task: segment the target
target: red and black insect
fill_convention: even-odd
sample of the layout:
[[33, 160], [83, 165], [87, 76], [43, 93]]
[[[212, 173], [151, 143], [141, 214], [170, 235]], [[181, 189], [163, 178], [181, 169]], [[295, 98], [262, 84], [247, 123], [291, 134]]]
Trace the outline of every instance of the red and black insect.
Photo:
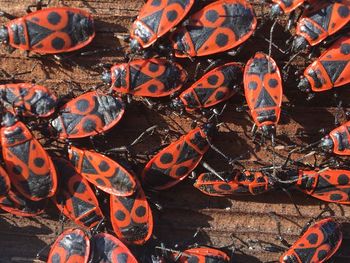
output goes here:
[[347, 122], [332, 130], [329, 134], [322, 138], [318, 145], [324, 152], [337, 154], [338, 155], [350, 155], [350, 121]]
[[124, 113], [124, 104], [120, 98], [105, 94], [98, 91], [92, 91], [83, 94], [67, 103], [62, 107], [60, 109], [57, 117], [51, 121], [51, 125], [61, 139], [71, 139], [82, 138], [96, 135], [105, 132], [115, 126], [121, 119]]
[[200, 175], [195, 182], [194, 186], [202, 192], [208, 195], [213, 196], [245, 195], [255, 195], [267, 192], [273, 188], [273, 184], [268, 176], [261, 172], [255, 172], [234, 170], [229, 172], [220, 172], [219, 175], [226, 180], [224, 182], [213, 173], [204, 173]]
[[141, 245], [145, 243], [151, 236], [153, 231], [153, 219], [152, 212], [149, 205], [143, 190], [139, 182], [137, 182], [137, 187], [135, 192], [132, 196], [123, 197], [112, 195], [110, 197], [110, 214], [112, 226], [115, 233], [119, 239], [126, 243]]
[[243, 78], [243, 66], [239, 63], [231, 62], [215, 68], [207, 73], [201, 78], [180, 94], [178, 98], [174, 99], [172, 103], [172, 107], [181, 111], [185, 108], [186, 111], [192, 111], [212, 107], [232, 97], [239, 89]]
[[256, 127], [260, 128], [264, 136], [269, 137], [275, 136], [276, 130], [276, 126], [280, 118], [282, 99], [283, 92], [281, 75], [278, 67], [273, 59], [267, 55], [261, 52], [257, 52], [254, 57], [247, 62], [244, 73], [244, 85], [245, 97], [255, 124], [253, 130], [256, 131]]
[[273, 4], [274, 3], [271, 8], [271, 16], [273, 17], [284, 14], [288, 14], [292, 12], [302, 5], [307, 1], [305, 0], [272, 0]]
[[310, 8], [306, 9], [297, 24], [296, 31], [296, 36], [293, 42], [292, 47], [292, 51], [296, 52], [303, 50], [309, 46], [314, 46], [318, 44], [324, 40], [329, 36], [334, 34], [347, 25], [350, 20], [350, 8], [348, 0], [340, 0], [338, 1], [318, 1], [312, 4]]
[[31, 133], [27, 127], [21, 122], [16, 120], [15, 116], [9, 112], [5, 112], [2, 118], [2, 127], [0, 130], [2, 150], [3, 157], [7, 171], [15, 188], [25, 197], [31, 200], [36, 201], [52, 196], [55, 194], [57, 186], [57, 175], [53, 164], [48, 154], [39, 142]]
[[129, 250], [120, 240], [113, 236], [109, 234], [105, 233], [101, 233], [94, 235], [91, 239], [91, 246], [93, 252], [91, 256], [90, 262], [115, 262], [132, 263], [136, 263], [138, 262], [133, 255]]
[[113, 90], [118, 93], [136, 95], [134, 96], [153, 97], [161, 97], [170, 95], [181, 88], [183, 84], [187, 81], [187, 72], [178, 64], [165, 59], [155, 58], [145, 59], [135, 60], [128, 63], [118, 64], [112, 67], [110, 72], [104, 72], [102, 78], [105, 83], [112, 85]]
[[133, 23], [130, 35], [131, 38], [130, 43], [130, 47], [132, 51], [137, 51], [142, 48], [146, 48], [155, 43], [157, 39], [176, 27], [184, 18], [187, 15], [195, 1], [193, 0], [174, 0], [170, 1], [164, 0], [153, 0], [151, 1], [147, 1], [141, 9], [137, 18]]
[[68, 149], [69, 154], [69, 158], [78, 173], [82, 175], [83, 177], [103, 191], [113, 195], [122, 196], [131, 196], [135, 192], [136, 188], [136, 182], [132, 174], [119, 164], [113, 160], [102, 154], [93, 151], [80, 149], [76, 147], [72, 146]]
[[173, 258], [176, 259], [176, 262], [183, 263], [189, 263], [193, 262], [204, 263], [210, 262], [217, 263], [229, 263], [230, 259], [227, 255], [227, 254], [217, 249], [206, 247], [196, 247], [198, 248], [194, 248], [188, 249], [182, 252], [174, 252], [173, 254]]
[[146, 165], [142, 173], [142, 180], [151, 187], [157, 190], [163, 190], [172, 187], [188, 176], [196, 167], [200, 162], [202, 158], [209, 148], [209, 142], [215, 130], [215, 126], [211, 124], [206, 124], [192, 130], [162, 150], [151, 159]]
[[337, 169], [333, 170], [332, 169], [323, 171], [311, 170], [295, 170], [288, 173], [290, 178], [296, 178], [295, 183], [296, 188], [301, 191], [311, 196], [327, 202], [331, 202], [343, 204], [350, 204], [350, 171], [346, 170], [341, 170]]
[[14, 48], [30, 51], [42, 54], [55, 54], [65, 52], [69, 52], [77, 50], [89, 44], [95, 36], [94, 26], [94, 22], [91, 14], [79, 9], [64, 7], [54, 7], [45, 9], [30, 13], [22, 17], [10, 21], [0, 29], [0, 41], [9, 45]]
[[321, 263], [325, 261], [331, 257], [339, 248], [341, 244], [343, 236], [338, 223], [334, 219], [330, 218], [326, 218], [316, 222], [316, 223], [309, 228], [307, 230], [280, 258], [280, 263], [303, 262], [303, 263], [310, 262], [316, 262]]
[[47, 262], [50, 263], [64, 262], [71, 263], [77, 262], [84, 263], [89, 263], [90, 247], [90, 241], [89, 237], [83, 230], [77, 229], [68, 229], [60, 235], [52, 246], [49, 254]]
[[191, 16], [184, 22], [184, 26], [179, 27], [171, 36], [176, 57], [187, 57], [204, 56], [226, 51], [234, 48], [246, 41], [254, 32], [257, 24], [257, 21], [252, 7], [246, 0], [220, 0], [210, 4]]
[[0, 197], [4, 197], [5, 196], [9, 193], [11, 186], [11, 184], [9, 176], [5, 169], [1, 166], [0, 167]]
[[87, 180], [82, 177], [75, 169], [70, 162], [62, 158], [55, 158], [53, 161], [55, 165], [58, 177], [59, 186], [56, 194], [53, 199], [54, 202], [58, 209], [66, 216], [79, 225], [90, 229], [97, 225], [104, 217], [102, 213], [97, 199]]
[[14, 189], [10, 190], [6, 196], [0, 197], [0, 208], [5, 211], [9, 213], [13, 214], [17, 216], [30, 217], [36, 216], [43, 213], [45, 208], [46, 208], [47, 203], [47, 199], [45, 199], [38, 201], [33, 201], [26, 198], [19, 193]]
[[[321, 56], [305, 69], [304, 74], [298, 86], [299, 89], [305, 92], [312, 92], [310, 91], [319, 92], [329, 90], [335, 87], [339, 87], [344, 85], [350, 83], [350, 37], [343, 37], [340, 39], [324, 52], [323, 52]], [[310, 94], [310, 99], [312, 96]]]
[[27, 116], [44, 117], [48, 117], [54, 113], [57, 102], [57, 98], [48, 88], [34, 84], [30, 83], [20, 83], [16, 84], [10, 84], [0, 85], [0, 98], [1, 102], [8, 110], [20, 115]]

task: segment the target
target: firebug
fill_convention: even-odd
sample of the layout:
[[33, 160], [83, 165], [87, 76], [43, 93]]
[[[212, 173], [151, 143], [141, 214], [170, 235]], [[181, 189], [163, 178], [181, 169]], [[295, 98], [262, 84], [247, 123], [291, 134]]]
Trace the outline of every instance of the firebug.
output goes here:
[[176, 57], [186, 57], [205, 56], [230, 50], [238, 46], [247, 40], [254, 32], [257, 24], [257, 20], [252, 7], [247, 0], [218, 0], [206, 6], [202, 9], [191, 16], [183, 22], [183, 26], [177, 28], [171, 36]]
[[48, 117], [54, 113], [57, 102], [56, 96], [47, 88], [43, 86], [38, 85], [29, 83], [19, 83], [15, 84], [10, 84], [0, 85], [0, 100], [5, 107], [10, 111], [14, 111], [15, 114], [20, 114], [24, 116]]
[[202, 158], [209, 148], [209, 142], [215, 130], [215, 126], [211, 124], [204, 124], [203, 126], [195, 128], [156, 154], [146, 165], [141, 175], [144, 182], [155, 190], [163, 190], [172, 187], [188, 176], [196, 167], [200, 162]]
[[3, 157], [5, 165], [14, 187], [25, 197], [30, 200], [37, 201], [54, 195], [57, 187], [57, 175], [53, 164], [48, 154], [39, 142], [22, 122], [16, 120], [15, 116], [9, 112], [4, 112], [2, 119], [2, 128], [0, 129], [2, 150]]
[[[299, 89], [305, 92], [322, 92], [337, 87], [343, 86], [350, 83], [350, 68], [349, 64], [350, 58], [350, 37], [342, 37], [332, 45], [332, 46], [322, 53], [322, 55], [318, 58], [309, 66], [305, 69], [304, 74], [298, 86]], [[310, 94], [310, 99], [312, 96]]]
[[276, 130], [276, 126], [280, 118], [282, 99], [283, 92], [281, 75], [278, 67], [273, 59], [264, 53], [259, 52], [247, 62], [244, 73], [244, 85], [245, 97], [255, 124], [254, 125], [254, 131], [256, 127], [261, 129], [264, 136], [269, 137], [275, 136]]
[[77, 50], [89, 44], [95, 36], [94, 26], [94, 22], [91, 14], [79, 9], [66, 7], [56, 7], [45, 9], [30, 13], [22, 17], [10, 21], [0, 29], [0, 41], [7, 44], [14, 48], [44, 54], [55, 54], [65, 52], [69, 52]]
[[58, 190], [53, 200], [58, 209], [66, 216], [79, 225], [90, 229], [97, 225], [104, 217], [102, 213], [97, 199], [93, 190], [90, 186], [87, 180], [82, 177], [75, 169], [69, 161], [62, 158], [54, 158], [53, 161], [57, 171], [59, 185]]
[[104, 72], [102, 79], [105, 83], [112, 85], [113, 90], [119, 93], [147, 97], [161, 97], [170, 95], [181, 88], [183, 84], [187, 81], [187, 73], [179, 64], [160, 58], [152, 58], [150, 59], [141, 59], [132, 61], [128, 63], [124, 63], [115, 65], [111, 68], [110, 72]]
[[320, 263], [324, 262], [328, 259], [337, 251], [341, 244], [343, 236], [338, 223], [334, 219], [330, 218], [326, 218], [316, 222], [315, 224], [308, 228], [306, 232], [280, 257], [280, 262], [282, 263], [301, 262], [305, 263], [310, 262], [316, 262]]
[[104, 155], [90, 150], [86, 150], [80, 149], [74, 146], [70, 146], [69, 151], [69, 158], [78, 173], [82, 175], [83, 177], [103, 191], [113, 195], [122, 196], [131, 196], [135, 192], [136, 188], [136, 182], [132, 174], [123, 167], [118, 163]]
[[122, 241], [126, 243], [141, 245], [145, 243], [151, 236], [153, 231], [153, 219], [152, 212], [140, 183], [138, 181], [135, 193], [133, 195], [124, 197], [121, 196], [111, 195], [110, 200], [110, 206], [111, 220], [112, 226], [117, 237]]
[[100, 91], [92, 91], [83, 94], [72, 100], [71, 100], [61, 107], [56, 118], [51, 121], [51, 125], [61, 139], [71, 139], [82, 138], [96, 135], [105, 132], [115, 126], [121, 119], [124, 113], [124, 104], [120, 98], [101, 93]]
[[185, 110], [190, 112], [195, 110], [208, 108], [216, 105], [231, 98], [239, 89], [243, 78], [243, 68], [241, 64], [235, 62], [231, 62], [215, 68], [210, 71], [180, 94], [178, 98], [174, 99], [172, 103], [172, 107], [181, 111], [185, 108]]
[[296, 31], [296, 35], [294, 39], [292, 47], [292, 51], [297, 52], [303, 50], [308, 46], [314, 46], [318, 44], [324, 40], [329, 36], [334, 34], [347, 25], [350, 20], [350, 8], [348, 0], [340, 0], [338, 1], [318, 1], [312, 4], [310, 8], [306, 9], [297, 24]]
[[159, 38], [176, 27], [184, 18], [187, 15], [195, 1], [193, 0], [176, 0], [172, 1], [160, 0], [153, 0], [151, 1], [147, 1], [141, 9], [137, 18], [133, 23], [130, 36], [131, 37], [130, 46], [132, 51], [137, 51], [143, 48], [147, 48], [156, 42], [158, 38]]
[[69, 263], [73, 263], [78, 262], [85, 263], [89, 262], [90, 248], [90, 241], [89, 237], [83, 230], [77, 229], [68, 229], [61, 234], [56, 240], [52, 246], [49, 254], [47, 262], [50, 263], [64, 262]]

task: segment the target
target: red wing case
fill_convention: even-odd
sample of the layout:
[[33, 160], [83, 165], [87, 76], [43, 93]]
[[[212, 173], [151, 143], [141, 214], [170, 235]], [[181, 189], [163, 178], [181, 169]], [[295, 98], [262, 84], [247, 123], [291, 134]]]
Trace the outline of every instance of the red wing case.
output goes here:
[[118, 64], [111, 68], [111, 75], [112, 87], [117, 93], [130, 94], [137, 96], [148, 97], [162, 97], [170, 95], [181, 88], [187, 79], [187, 72], [178, 64], [165, 59], [155, 58], [135, 60], [128, 63]]
[[0, 94], [1, 100], [5, 107], [10, 111], [14, 111], [15, 114], [20, 114], [24, 116], [48, 117], [54, 113], [57, 102], [57, 98], [48, 88], [30, 83], [19, 83], [17, 84], [10, 84], [0, 85]]
[[193, 84], [179, 95], [179, 99], [180, 98], [187, 111], [193, 111], [193, 110], [206, 108], [214, 106], [222, 102], [226, 101], [234, 95], [238, 90], [242, 82], [243, 74], [243, 69], [241, 63], [231, 62], [215, 68], [207, 73], [200, 79]]
[[350, 37], [343, 37], [322, 53], [322, 55], [309, 66], [304, 70], [304, 76], [308, 81], [312, 91], [316, 92], [320, 92], [332, 89], [334, 87], [339, 87], [348, 84], [350, 81], [350, 66], [349, 62], [350, 58]]
[[209, 145], [207, 139], [207, 134], [203, 131], [201, 127], [197, 127], [162, 150], [151, 159], [146, 165], [142, 173], [142, 178], [145, 183], [157, 190], [163, 190], [172, 187], [184, 179], [194, 170], [201, 160], [203, 156], [209, 148]]
[[5, 196], [9, 193], [11, 186], [11, 184], [9, 176], [5, 169], [1, 166], [0, 167], [0, 197], [4, 197]]
[[31, 51], [42, 54], [55, 54], [65, 52], [69, 52], [77, 50], [87, 45], [91, 42], [95, 35], [93, 18], [90, 14], [80, 9], [64, 7], [56, 7], [52, 8], [48, 8], [27, 14], [26, 16], [12, 20], [6, 24], [9, 35], [9, 44], [15, 48]]
[[299, 170], [299, 179], [296, 184], [297, 188], [303, 192], [311, 196], [322, 200], [327, 202], [331, 202], [343, 204], [350, 204], [350, 171], [346, 170], [327, 170], [319, 173], [318, 171], [305, 171]]
[[60, 235], [52, 246], [49, 255], [47, 263], [56, 263], [60, 262], [69, 263], [87, 263], [89, 259], [90, 251], [90, 241], [88, 236], [83, 230], [77, 229], [68, 229]]
[[132, 195], [135, 191], [136, 187], [136, 182], [132, 174], [119, 164], [106, 156], [96, 152], [87, 150], [78, 149], [77, 147], [71, 146], [69, 150], [69, 158], [72, 163], [79, 174], [80, 174], [87, 180], [103, 191], [113, 195], [122, 196], [128, 196]]
[[305, 11], [299, 20], [297, 24], [296, 31], [296, 35], [304, 38], [311, 46], [315, 46], [321, 42], [329, 36], [332, 35], [344, 27], [350, 20], [350, 5], [349, 0], [342, 0], [338, 1], [320, 1], [311, 5], [311, 8], [305, 10]]
[[47, 203], [47, 199], [42, 200], [38, 201], [34, 201], [27, 199], [15, 190], [11, 190], [5, 197], [0, 197], [0, 208], [5, 211], [15, 215], [18, 216], [31, 217], [36, 216], [43, 213], [45, 208], [46, 208]]
[[257, 22], [252, 6], [246, 0], [220, 0], [212, 3], [203, 8], [203, 9], [192, 15], [184, 22], [184, 26], [178, 28], [171, 36], [176, 57], [187, 57], [204, 56], [226, 51], [236, 47], [248, 39], [252, 35], [256, 28]]
[[102, 213], [97, 199], [93, 190], [90, 186], [87, 180], [82, 177], [75, 169], [69, 161], [62, 158], [53, 159], [57, 172], [59, 183], [59, 187], [57, 192], [53, 199], [53, 200], [59, 211], [62, 211], [63, 214], [80, 226], [89, 228], [90, 229], [97, 225], [104, 217]]
[[115, 233], [119, 239], [126, 243], [133, 244], [141, 245], [145, 243], [151, 236], [153, 231], [153, 219], [152, 212], [140, 183], [137, 183], [137, 188], [134, 194], [130, 196], [124, 197], [112, 195], [110, 197], [110, 213], [112, 226]]
[[122, 117], [124, 113], [124, 104], [120, 98], [105, 94], [98, 91], [92, 91], [83, 94], [67, 103], [60, 109], [58, 117], [51, 121], [51, 124], [58, 134], [59, 138], [64, 139], [70, 139], [83, 138], [96, 135], [107, 131], [116, 125]]
[[155, 0], [153, 1], [147, 1], [141, 9], [137, 18], [134, 22], [130, 34], [131, 38], [136, 39], [139, 44], [144, 48], [146, 48], [153, 44], [157, 39], [176, 27], [184, 18], [187, 15], [195, 1], [193, 0], [176, 0], [172, 1], [162, 0]]
[[337, 251], [341, 244], [343, 236], [338, 223], [331, 218], [327, 218], [317, 222], [313, 225], [293, 244], [291, 248], [280, 257], [280, 262], [283, 263], [295, 262], [310, 263], [314, 262], [321, 263], [327, 260]]
[[91, 262], [116, 263], [138, 263], [138, 262], [129, 250], [120, 240], [113, 236], [109, 234], [105, 233], [99, 233], [91, 238], [91, 243], [92, 247], [93, 255]]
[[283, 92], [281, 75], [278, 67], [273, 59], [265, 54], [260, 52], [257, 52], [254, 57], [247, 62], [244, 73], [244, 88], [246, 100], [255, 123], [258, 127], [271, 125], [275, 125], [278, 123], [280, 116]]
[[2, 150], [4, 162], [12, 183], [17, 190], [25, 197], [31, 200], [36, 201], [53, 196], [55, 194], [57, 186], [57, 177], [55, 169], [50, 157], [38, 140], [36, 140], [27, 127], [21, 122], [17, 121], [11, 113], [8, 112], [4, 115], [3, 120], [4, 126], [0, 129]]
[[208, 195], [213, 196], [245, 195], [255, 195], [267, 192], [271, 189], [271, 185], [269, 184], [269, 180], [267, 176], [260, 172], [250, 173], [252, 172], [246, 171], [242, 172], [238, 170], [227, 172], [219, 172], [220, 176], [226, 180], [224, 182], [214, 174], [210, 173], [202, 173], [197, 179], [194, 186], [202, 192]]

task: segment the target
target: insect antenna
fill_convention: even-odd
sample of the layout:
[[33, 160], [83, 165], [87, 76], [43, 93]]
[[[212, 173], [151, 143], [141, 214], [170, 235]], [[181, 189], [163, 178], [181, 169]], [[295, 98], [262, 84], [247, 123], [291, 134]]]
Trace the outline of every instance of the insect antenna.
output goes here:
[[112, 148], [106, 151], [108, 153], [126, 153], [124, 152], [130, 153], [130, 148], [143, 141], [145, 137], [152, 136], [157, 128], [158, 128], [158, 125], [154, 125], [148, 128], [144, 131], [132, 142], [128, 145], [123, 146], [114, 148]]
[[227, 179], [225, 179], [213, 168], [207, 163], [205, 162], [201, 162], [201, 164], [203, 167], [204, 168], [216, 176], [221, 180], [225, 182], [227, 182]]
[[[268, 55], [271, 59], [272, 47], [272, 43], [273, 33], [274, 27], [275, 27], [277, 23], [277, 19], [276, 19], [270, 29], [269, 47], [269, 51]], [[268, 65], [268, 72], [271, 73], [271, 66], [269, 62]]]

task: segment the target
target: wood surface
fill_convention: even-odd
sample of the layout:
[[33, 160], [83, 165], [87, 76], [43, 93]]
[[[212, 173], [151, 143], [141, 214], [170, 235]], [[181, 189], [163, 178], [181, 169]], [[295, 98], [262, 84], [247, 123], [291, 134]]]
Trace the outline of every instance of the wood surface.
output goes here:
[[[280, 253], [265, 252], [254, 240], [261, 240], [277, 244], [277, 226], [270, 212], [276, 213], [282, 227], [283, 236], [291, 243], [297, 239], [303, 226], [311, 219], [319, 214], [326, 204], [301, 193], [293, 191], [291, 193], [303, 216], [298, 215], [289, 197], [280, 190], [259, 196], [246, 197], [216, 198], [206, 196], [193, 187], [193, 180], [188, 179], [168, 191], [157, 193], [148, 192], [149, 196], [164, 208], [160, 211], [154, 209], [156, 243], [164, 242], [167, 247], [174, 248], [176, 244], [203, 244], [219, 247], [229, 246], [226, 251], [233, 251], [233, 262], [264, 262], [279, 259]], [[117, 39], [117, 35], [126, 34], [143, 3], [143, 0], [116, 0], [62, 1], [52, 0], [50, 6], [68, 6], [86, 9], [95, 15], [97, 34], [91, 45], [83, 51], [89, 51], [106, 48], [116, 49], [88, 56], [75, 56], [60, 62], [49, 56], [28, 55], [17, 50], [10, 54], [4, 47], [0, 51], [0, 68], [5, 72], [0, 75], [2, 84], [12, 81], [8, 74], [28, 72], [15, 77], [15, 81], [32, 81], [50, 87], [59, 95], [73, 90], [76, 95], [101, 83], [99, 76], [103, 70], [97, 64], [124, 61], [124, 51], [118, 50], [124, 43]], [[311, 102], [307, 102], [304, 95], [296, 89], [297, 79], [294, 75], [295, 70], [304, 68], [309, 62], [304, 54], [295, 61], [284, 84], [284, 101], [283, 114], [277, 132], [277, 146], [300, 145], [315, 141], [321, 137], [319, 131], [322, 127], [329, 130], [334, 128], [334, 115], [337, 110], [332, 91], [318, 96]], [[200, 121], [206, 120], [199, 115], [178, 116], [172, 113], [148, 109], [141, 101], [135, 101], [129, 105], [121, 122], [104, 137], [99, 138], [101, 146], [107, 141], [106, 147], [126, 145], [145, 129], [155, 124], [159, 126], [158, 132], [133, 149], [138, 153], [147, 151], [163, 143], [168, 143], [189, 130], [194, 118]], [[51, 208], [43, 217], [21, 218], [4, 213], [0, 214], [0, 262], [32, 262], [37, 252], [47, 244], [54, 241], [60, 229], [57, 212]], [[248, 113], [235, 111], [235, 108], [243, 103], [243, 96], [239, 94], [227, 103], [227, 108], [220, 120], [223, 124], [214, 140], [215, 145], [231, 156], [237, 156], [250, 150], [250, 154], [242, 162], [248, 167], [253, 167], [255, 160], [265, 164], [271, 164], [272, 156], [269, 142], [260, 147], [252, 141], [250, 132], [252, 121]], [[270, 22], [264, 19], [262, 27], [253, 39], [249, 40], [237, 57], [229, 59], [227, 55], [219, 55], [214, 58], [245, 62], [258, 51], [268, 52], [268, 45], [262, 38], [269, 37]], [[350, 262], [350, 226], [348, 222], [350, 207], [328, 204], [334, 215], [343, 223], [344, 241], [339, 252], [334, 258], [334, 262]], [[27, 0], [14, 1], [9, 0], [0, 0], [0, 9], [17, 16], [25, 15], [25, 7], [35, 2]], [[274, 33], [274, 42], [283, 49], [287, 48], [285, 42], [291, 34], [282, 30], [286, 19], [282, 18]], [[215, 152], [209, 152], [204, 159], [218, 170], [231, 169]], [[273, 49], [273, 55], [281, 69], [289, 57]], [[346, 107], [350, 101], [347, 88], [343, 88], [338, 91]], [[257, 15], [268, 12], [270, 8], [263, 8], [258, 0], [253, 4]], [[196, 61], [180, 60], [192, 75]], [[288, 151], [279, 147], [276, 163], [282, 163]], [[136, 254], [149, 253], [146, 249], [132, 248]], [[145, 161], [138, 163], [135, 169], [139, 172]], [[192, 237], [199, 228], [200, 232], [196, 239]], [[66, 223], [65, 228], [72, 227], [73, 223]], [[6, 19], [2, 19], [0, 23], [5, 23]], [[232, 232], [237, 238], [232, 239]]]

